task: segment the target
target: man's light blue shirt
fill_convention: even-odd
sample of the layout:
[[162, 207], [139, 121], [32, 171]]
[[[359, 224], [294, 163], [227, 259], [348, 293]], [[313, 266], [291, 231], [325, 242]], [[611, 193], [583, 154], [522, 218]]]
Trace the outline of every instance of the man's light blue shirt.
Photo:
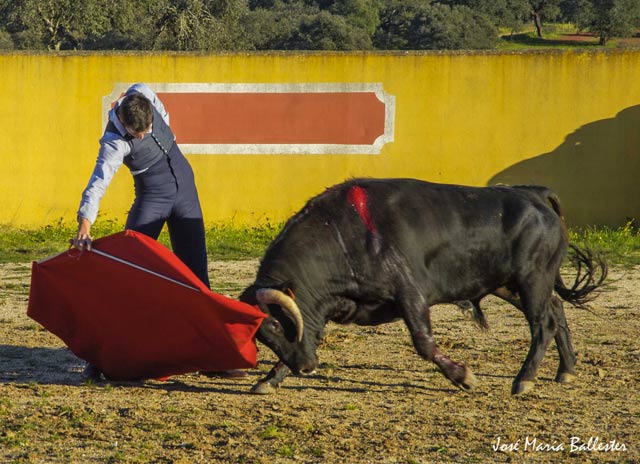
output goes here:
[[[115, 126], [118, 133], [105, 131], [100, 141], [100, 148], [93, 172], [86, 187], [83, 191], [77, 218], [87, 218], [93, 225], [98, 214], [99, 204], [114, 176], [123, 163], [124, 157], [130, 153], [131, 148], [125, 137], [128, 133], [117, 116], [116, 112], [121, 100], [109, 111], [109, 119]], [[154, 92], [146, 84], [138, 83], [133, 85], [126, 91], [125, 96], [134, 93], [141, 93], [149, 100], [168, 125], [169, 121], [169, 116], [162, 103]], [[146, 170], [132, 171], [132, 175], [138, 175]]]

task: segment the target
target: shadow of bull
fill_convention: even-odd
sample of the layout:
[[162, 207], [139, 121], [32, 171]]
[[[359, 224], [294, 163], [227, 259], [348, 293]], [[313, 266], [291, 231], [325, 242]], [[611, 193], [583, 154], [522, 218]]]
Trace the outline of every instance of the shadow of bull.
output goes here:
[[536, 184], [548, 186], [557, 192], [562, 202], [567, 222], [570, 226], [585, 226], [592, 225], [616, 227], [622, 226], [632, 219], [640, 219], [640, 105], [621, 110], [615, 117], [586, 124], [567, 136], [564, 142], [553, 151], [520, 162], [500, 172], [489, 180], [488, 185], [503, 184]]

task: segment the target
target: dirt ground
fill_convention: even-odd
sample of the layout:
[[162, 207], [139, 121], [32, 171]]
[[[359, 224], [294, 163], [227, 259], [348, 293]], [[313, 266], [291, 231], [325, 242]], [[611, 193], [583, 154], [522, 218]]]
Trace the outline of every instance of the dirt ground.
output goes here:
[[[0, 462], [57, 463], [113, 462], [152, 463], [415, 463], [452, 462], [640, 462], [640, 340], [640, 269], [612, 269], [608, 286], [590, 311], [566, 308], [578, 360], [576, 383], [563, 385], [553, 382], [558, 357], [553, 342], [542, 364], [535, 390], [517, 398], [510, 395], [511, 382], [526, 354], [530, 337], [522, 314], [495, 299], [483, 304], [492, 330], [481, 332], [453, 306], [445, 305], [433, 308], [433, 326], [441, 351], [467, 364], [477, 375], [480, 385], [469, 393], [457, 389], [413, 351], [406, 328], [400, 322], [372, 328], [330, 325], [319, 353], [322, 368], [308, 377], [288, 377], [275, 396], [250, 395], [249, 388], [274, 365], [275, 357], [266, 347], [260, 346], [259, 365], [242, 379], [209, 378], [193, 374], [174, 377], [167, 381], [83, 384], [80, 374], [84, 364], [55, 337], [26, 316], [30, 271], [29, 264], [0, 265]], [[216, 291], [234, 297], [252, 278], [258, 262], [213, 262], [211, 272]]]

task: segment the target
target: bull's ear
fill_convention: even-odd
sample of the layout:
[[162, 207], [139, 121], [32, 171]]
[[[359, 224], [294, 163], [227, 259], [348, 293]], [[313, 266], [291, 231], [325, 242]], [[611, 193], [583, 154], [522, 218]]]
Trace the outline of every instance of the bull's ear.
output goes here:
[[287, 281], [282, 284], [280, 290], [282, 291], [291, 298], [295, 300], [295, 295], [296, 291], [295, 284], [291, 281]]
[[292, 288], [288, 287], [283, 291], [288, 295], [288, 296], [294, 300], [295, 300], [295, 294]]

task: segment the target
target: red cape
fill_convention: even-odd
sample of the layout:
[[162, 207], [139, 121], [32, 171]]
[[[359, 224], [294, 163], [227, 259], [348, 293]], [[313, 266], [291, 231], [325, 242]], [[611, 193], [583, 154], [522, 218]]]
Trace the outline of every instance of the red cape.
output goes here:
[[258, 308], [211, 292], [171, 251], [155, 240], [133, 231], [125, 231], [93, 241], [94, 251], [80, 252], [73, 249], [33, 264], [29, 302], [27, 314], [63, 340], [74, 354], [96, 366], [111, 380], [134, 380], [165, 377], [195, 371], [216, 371], [256, 366], [255, 334], [265, 315]]

